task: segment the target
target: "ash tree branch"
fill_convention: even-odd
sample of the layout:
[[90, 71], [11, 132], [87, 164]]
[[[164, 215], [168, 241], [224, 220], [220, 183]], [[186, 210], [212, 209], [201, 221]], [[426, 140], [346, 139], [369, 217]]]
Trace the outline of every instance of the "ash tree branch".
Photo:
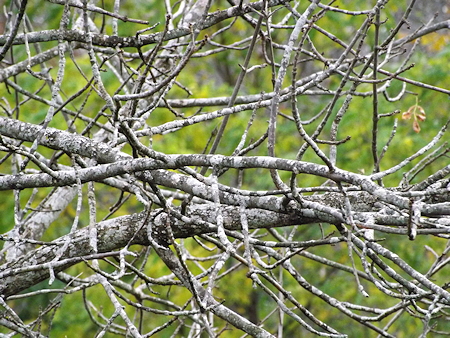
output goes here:
[[[48, 278], [49, 274], [47, 263], [52, 262], [60, 246], [64, 245], [67, 235], [54, 241], [48, 246], [44, 246], [30, 252], [16, 260], [5, 264], [0, 267], [0, 294], [7, 297], [18, 293]], [[146, 212], [119, 217], [110, 220], [99, 222], [95, 225], [97, 232], [97, 253], [107, 253], [132, 244], [151, 245], [147, 232], [147, 220], [152, 219], [153, 227], [161, 227], [165, 226], [167, 218], [162, 216], [161, 212], [157, 210], [148, 217]], [[215, 218], [215, 209], [212, 205], [206, 206], [192, 207], [187, 216], [191, 219], [188, 224], [172, 216], [167, 216], [170, 218], [171, 230], [175, 238], [183, 238], [210, 233], [214, 233], [218, 230], [214, 224]], [[72, 238], [66, 251], [61, 254], [59, 261], [55, 263], [53, 269], [55, 273], [65, 270], [70, 266], [83, 261], [84, 257], [89, 257], [93, 250], [90, 244], [90, 228], [87, 227], [76, 231], [70, 235]], [[262, 226], [284, 226], [298, 223], [301, 219], [294, 215], [281, 215], [277, 213], [263, 210], [247, 209], [249, 224], [249, 228], [258, 228]], [[239, 207], [230, 207], [224, 210], [224, 226], [229, 230], [240, 230], [240, 212]], [[169, 240], [162, 234], [158, 241], [163, 242]]]
[[[354, 11], [346, 3], [335, 7], [315, 1], [166, 1], [151, 13], [139, 11], [158, 4], [152, 0], [141, 7], [125, 5], [119, 0], [102, 8], [79, 0], [48, 0], [61, 16], [41, 23], [47, 12], [33, 13], [35, 3], [18, 1], [11, 6], [27, 5], [24, 20], [9, 21], [9, 35], [0, 36], [0, 58], [5, 54], [0, 79], [4, 84], [0, 102], [0, 202], [5, 202], [6, 228], [0, 239], [5, 242], [0, 252], [0, 301], [7, 312], [0, 320], [1, 332], [41, 337], [41, 322], [54, 329], [65, 312], [58, 304], [70, 294], [83, 292], [85, 309], [101, 335], [112, 333], [137, 337], [160, 334], [220, 336], [230, 325], [254, 337], [301, 335], [303, 330], [326, 337], [342, 337], [351, 332], [342, 318], [383, 337], [412, 333], [404, 322], [424, 323], [424, 334], [447, 324], [450, 299], [445, 272], [450, 234], [450, 167], [447, 160], [448, 117], [431, 102], [450, 91], [434, 73], [439, 55], [429, 51], [439, 45], [412, 40], [449, 28], [448, 21], [420, 26], [414, 24], [417, 0], [403, 6], [380, 0]], [[413, 133], [422, 127], [422, 134], [405, 133], [405, 121], [393, 122], [413, 94], [417, 95]], [[57, 296], [35, 314], [21, 312], [31, 297], [44, 294]], [[99, 289], [107, 295], [99, 301], [90, 295]], [[24, 21], [24, 34], [18, 34], [19, 21]], [[424, 77], [416, 70], [433, 69]], [[434, 58], [429, 64], [408, 64]], [[58, 277], [64, 288], [51, 284]], [[367, 300], [356, 296], [364, 290]], [[449, 106], [443, 99], [438, 107]], [[39, 286], [44, 280], [52, 287]]]
[[[129, 47], [140, 47], [159, 43], [163, 34], [163, 41], [167, 41], [191, 35], [191, 30], [188, 28], [177, 28], [164, 33], [155, 33], [147, 35], [141, 35], [138, 37], [127, 37], [111, 36], [99, 34], [92, 34], [92, 44], [96, 46], [109, 47], [118, 47], [122, 48]], [[88, 43], [88, 39], [84, 33], [77, 30], [66, 30], [62, 31], [56, 30], [48, 30], [37, 32], [26, 33], [26, 40], [30, 43], [56, 41], [60, 38], [68, 42], [73, 42]], [[205, 19], [201, 27], [195, 27], [200, 30], [203, 30], [219, 23], [227, 19], [245, 15], [243, 14], [251, 13], [255, 10], [262, 10], [264, 1], [262, 0], [243, 6], [237, 6], [224, 10], [209, 14]], [[19, 34], [11, 40], [13, 45], [20, 45], [25, 44], [25, 38], [24, 34]], [[284, 0], [272, 0], [267, 2], [269, 7], [274, 7], [283, 4]], [[7, 38], [0, 36], [0, 46], [6, 45], [8, 42]]]

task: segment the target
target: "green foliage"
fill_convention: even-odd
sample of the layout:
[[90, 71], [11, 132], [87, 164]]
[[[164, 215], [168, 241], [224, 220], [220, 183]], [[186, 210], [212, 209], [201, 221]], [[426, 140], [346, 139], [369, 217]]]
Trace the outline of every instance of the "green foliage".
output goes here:
[[[427, 119], [421, 123], [421, 133], [414, 133], [410, 122], [401, 119], [400, 114], [382, 118], [379, 123], [378, 152], [387, 144], [396, 119], [398, 124], [396, 133], [381, 163], [381, 170], [391, 167], [417, 151], [431, 140], [448, 118], [450, 103], [446, 95], [424, 90], [407, 84], [408, 93], [402, 101], [390, 102], [379, 94], [378, 113], [403, 112], [415, 103], [416, 98], [427, 114]], [[231, 95], [240, 70], [239, 63], [245, 58], [246, 50], [235, 50], [212, 58], [193, 58], [176, 80], [194, 94], [190, 97], [185, 90], [175, 84], [166, 98], [207, 98]], [[338, 147], [338, 167], [352, 172], [371, 173], [374, 167], [371, 150], [372, 134], [373, 97], [353, 98], [338, 132], [338, 139], [352, 138]], [[292, 262], [311, 284], [342, 301], [349, 301], [366, 306], [392, 307], [397, 301], [388, 304], [382, 303], [376, 298], [380, 291], [371, 284], [361, 281], [370, 297], [365, 299], [358, 291], [353, 275], [298, 255], [292, 258]], [[276, 305], [267, 295], [256, 291], [247, 275], [248, 270], [241, 265], [233, 275], [225, 275], [216, 286], [218, 296], [236, 312], [250, 316], [254, 310], [258, 320], [267, 317], [269, 331], [276, 332], [277, 313], [271, 313]], [[92, 324], [84, 308], [81, 292], [63, 296], [54, 317], [43, 322], [41, 333], [52, 327], [52, 336], [59, 337], [75, 332], [79, 336], [94, 336], [99, 329]], [[169, 134], [153, 136], [144, 141], [156, 150], [174, 154], [193, 154], [203, 152], [214, 129], [218, 127], [217, 121], [190, 126]], [[442, 87], [448, 83], [450, 47], [439, 43], [439, 49], [433, 58], [429, 58], [429, 52], [425, 47], [411, 59], [417, 65], [401, 76]], [[325, 307], [323, 302], [304, 289], [296, 288], [292, 294], [296, 299], [306, 300], [302, 304], [324, 322], [331, 323], [336, 330], [346, 332], [352, 337], [363, 337], [369, 332], [365, 327], [355, 325], [348, 331], [348, 319], [336, 310]], [[435, 238], [418, 237], [414, 246], [423, 250], [401, 247], [395, 236], [382, 239], [384, 244], [411, 265], [419, 266], [423, 263], [422, 273], [426, 273], [429, 268], [426, 257], [445, 249], [445, 241]], [[279, 116], [278, 123], [276, 152], [285, 158], [294, 159], [303, 143], [293, 120]], [[344, 41], [356, 33], [353, 27], [359, 27], [366, 16], [343, 16], [338, 13], [327, 13], [320, 25]], [[232, 154], [246, 128], [251, 112], [242, 112], [231, 117], [219, 153]], [[82, 96], [75, 98], [66, 108], [93, 119], [104, 109], [104, 101], [90, 88], [90, 96], [86, 99]], [[272, 90], [272, 73], [268, 67], [260, 71], [248, 74], [241, 94], [256, 94]], [[162, 4], [140, 2], [140, 8], [129, 1], [123, 4], [125, 10], [137, 18], [142, 11], [153, 24], [159, 22], [163, 26], [165, 10]], [[110, 210], [117, 202], [128, 198], [103, 185], [96, 185], [97, 201], [106, 207], [98, 213], [97, 220], [110, 216]], [[62, 214], [58, 223], [50, 227], [43, 240], [50, 240], [67, 233], [77, 213], [75, 200]], [[46, 11], [39, 11], [39, 18], [51, 28], [58, 28], [63, 7], [39, 1], [28, 6], [30, 13], [46, 5]], [[263, 190], [275, 189], [268, 173], [256, 168], [245, 172], [244, 189]], [[312, 118], [323, 108], [326, 97], [299, 96], [297, 104], [303, 121]], [[11, 192], [0, 192], [1, 233], [13, 228], [14, 197]], [[421, 320], [406, 316], [397, 322], [391, 333], [397, 337], [409, 337], [422, 330]], [[324, 252], [321, 247], [307, 250], [351, 267], [352, 263], [345, 242], [332, 247], [332, 251]], [[85, 72], [88, 79], [92, 77], [89, 58], [84, 52], [72, 59], [67, 59], [65, 78], [78, 76], [77, 65]], [[90, 300], [108, 319], [114, 310], [100, 285], [88, 290]], [[310, 34], [317, 50], [324, 51], [324, 57], [331, 58], [343, 51], [340, 47], [329, 47], [329, 39], [313, 29]], [[24, 73], [15, 79], [28, 92], [38, 92], [50, 100], [51, 90], [38, 79], [31, 81]], [[239, 21], [221, 36], [221, 44], [228, 45], [245, 36], [252, 27]], [[33, 111], [19, 111], [23, 120], [37, 124], [43, 122], [48, 110], [47, 104], [35, 102]], [[156, 279], [170, 271], [153, 253], [142, 271]], [[55, 298], [50, 294], [35, 296], [33, 306], [22, 311], [24, 321], [28, 320]], [[321, 238], [323, 229], [315, 225], [298, 228], [294, 239], [301, 241]], [[151, 127], [174, 120], [173, 112], [158, 107], [147, 121]], [[181, 306], [189, 301], [191, 294], [181, 287], [173, 286], [166, 298]], [[249, 130], [246, 146], [263, 135], [268, 126], [266, 119], [258, 119]], [[140, 211], [142, 207], [135, 197], [131, 197], [115, 212], [114, 217]], [[147, 330], [165, 323], [168, 317], [143, 312], [143, 327]], [[87, 82], [64, 81], [61, 94], [66, 98], [76, 94], [85, 86]], [[420, 181], [446, 164], [447, 159], [440, 159], [421, 172], [414, 181]], [[116, 89], [112, 72], [104, 66], [102, 76], [108, 93], [112, 95]], [[141, 25], [119, 22], [119, 34], [133, 36]], [[3, 83], [0, 90], [4, 105], [15, 106], [16, 98]], [[211, 255], [191, 240], [185, 240], [190, 254], [199, 257]], [[320, 185], [324, 181], [301, 174], [298, 178], [299, 187]], [[405, 172], [411, 169], [411, 165], [385, 179], [386, 186], [396, 186]], [[285, 336], [299, 336], [298, 324], [287, 320], [285, 324]], [[336, 1], [335, 6], [343, 5], [350, 10], [358, 10], [366, 1]], [[64, 130], [68, 128], [61, 111], [49, 126]], [[89, 222], [87, 202], [83, 201], [79, 227], [85, 227]], [[310, 148], [301, 160], [324, 164]], [[31, 208], [36, 207], [51, 189], [41, 189], [37, 194]], [[208, 261], [196, 266], [193, 262], [191, 267], [194, 274], [210, 267], [214, 262]], [[388, 92], [394, 97], [401, 89], [400, 81], [393, 80]], [[231, 170], [220, 179], [227, 183], [235, 181], [238, 172]], [[22, 208], [28, 202], [32, 192], [24, 191], [19, 193]], [[253, 63], [263, 62], [262, 45], [258, 44]], [[51, 77], [55, 79], [58, 66], [54, 58], [48, 65]], [[248, 155], [267, 155], [266, 142]], [[397, 11], [399, 4], [390, 2], [385, 19], [393, 19], [389, 14]], [[87, 274], [92, 272], [85, 266], [76, 266], [72, 272]], [[230, 330], [224, 332], [223, 337], [238, 337], [243, 333]], [[26, 52], [15, 46], [15, 56], [25, 60]], [[284, 275], [286, 289], [295, 284], [290, 275]], [[198, 108], [183, 110], [184, 117], [199, 113]], [[322, 120], [318, 119], [304, 128], [312, 132]], [[78, 120], [75, 127], [80, 133], [88, 123]], [[38, 151], [50, 158], [54, 151], [38, 147]], [[203, 33], [212, 35], [214, 31], [227, 25], [228, 21]], [[290, 173], [279, 173], [285, 183], [289, 184]], [[290, 114], [290, 105], [281, 105], [281, 113]], [[338, 88], [340, 79], [336, 77], [331, 80], [331, 87]], [[340, 98], [333, 109], [335, 115], [344, 100]], [[168, 310], [167, 306], [148, 302], [157, 309]], [[93, 19], [97, 23], [110, 19], [98, 15]], [[158, 294], [166, 291], [163, 287], [155, 286], [153, 291]], [[218, 2], [213, 9], [228, 7], [224, 2]], [[299, 65], [299, 74], [306, 74], [309, 70]], [[370, 85], [361, 84], [359, 89], [370, 91]], [[107, 120], [108, 110], [99, 120], [104, 124]], [[159, 337], [167, 337], [174, 332], [172, 328]], [[281, 59], [282, 51], [277, 50], [275, 56], [277, 61]], [[328, 123], [322, 134], [326, 136], [331, 127]], [[358, 257], [354, 257], [357, 268], [362, 270]], [[324, 152], [329, 151], [329, 145], [319, 145]], [[325, 228], [325, 236], [335, 228]], [[380, 325], [385, 325], [392, 317], [387, 317]], [[105, 3], [105, 9], [112, 10], [110, 3]], [[228, 262], [224, 269], [232, 268], [232, 263]], [[24, 100], [26, 96], [19, 95], [18, 101]], [[113, 34], [107, 27], [104, 34]], [[336, 21], [342, 29], [335, 30]], [[207, 46], [204, 50], [211, 50], [215, 46]], [[381, 33], [389, 34], [387, 27]], [[301, 332], [302, 336], [307, 337], [309, 333]], [[368, 36], [374, 37], [372, 29]], [[200, 113], [212, 112], [204, 109]], [[65, 317], [71, 313], [70, 321]], [[34, 286], [37, 291], [42, 285]], [[291, 82], [290, 74], [286, 81]]]

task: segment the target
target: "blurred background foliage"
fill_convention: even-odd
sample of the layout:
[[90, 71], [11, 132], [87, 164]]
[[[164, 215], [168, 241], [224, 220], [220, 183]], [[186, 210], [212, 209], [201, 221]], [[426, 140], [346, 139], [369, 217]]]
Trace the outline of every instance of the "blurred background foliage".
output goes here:
[[[389, 168], [411, 155], [430, 141], [448, 118], [450, 103], [448, 96], [407, 84], [407, 93], [401, 101], [389, 102], [379, 95], [379, 113], [404, 112], [417, 101], [426, 111], [427, 119], [421, 123], [421, 133], [414, 132], [410, 121], [401, 119], [401, 114], [383, 118], [380, 122], [379, 149], [385, 145], [397, 120], [397, 131], [381, 164], [381, 169]], [[68, 294], [61, 298], [50, 293], [35, 296], [31, 305], [19, 311], [26, 322], [53, 303], [54, 307], [45, 317], [47, 322], [38, 323], [44, 332], [51, 327], [53, 337], [93, 337], [98, 329], [91, 321], [85, 307], [99, 309], [108, 319], [114, 311], [101, 286], [87, 290], [88, 296], [81, 293]], [[201, 98], [230, 96], [247, 50], [230, 50], [211, 57], [192, 58], [176, 80], [192, 92], [191, 98]], [[351, 140], [338, 147], [338, 167], [355, 172], [371, 174], [373, 167], [370, 145], [371, 140], [372, 98], [354, 97], [337, 134], [340, 140], [350, 135]], [[369, 283], [361, 282], [371, 297], [365, 298], [358, 293], [353, 275], [318, 263], [297, 254], [290, 260], [302, 273], [303, 277], [317, 287], [343, 301], [347, 300], [369, 306], [387, 307], [396, 304], [394, 299], [387, 305], [385, 297], [376, 297], [380, 292]], [[276, 332], [278, 312], [274, 311], [276, 305], [263, 293], [255, 289], [245, 274], [249, 271], [235, 263], [233, 274], [225, 275], [216, 287], [225, 304], [255, 321], [266, 319], [269, 331]], [[402, 76], [439, 87], [448, 87], [450, 70], [449, 30], [423, 37], [410, 61], [416, 65]], [[155, 150], [171, 153], [201, 153], [218, 122], [214, 121], [195, 125], [166, 135], [155, 135], [151, 141]], [[303, 289], [289, 287], [293, 282], [291, 276], [285, 275], [283, 279], [287, 289], [291, 290], [293, 296], [320, 319], [352, 337], [372, 337], [374, 333], [359, 325], [348, 327], [349, 319]], [[381, 239], [385, 245], [412, 265], [423, 266], [423, 274], [428, 268], [426, 256], [444, 250], [447, 241], [432, 237], [417, 237], [414, 247], [400, 247], [394, 235]], [[62, 11], [61, 6], [41, 0], [28, 2], [27, 12], [35, 29], [58, 29]], [[149, 20], [151, 24], [160, 23], [153, 31], [160, 31], [164, 25], [165, 10], [162, 2], [148, 1], [124, 1], [121, 8], [129, 17]], [[345, 42], [355, 34], [355, 30], [366, 17], [327, 12], [318, 24]], [[62, 96], [69, 97], [85, 86], [86, 82], [71, 79], [81, 79], [74, 62], [90, 77], [91, 73], [89, 58], [83, 50], [74, 50], [74, 59], [67, 58]], [[110, 214], [109, 209], [122, 199], [129, 197], [113, 217], [143, 210], [135, 197], [119, 196], [117, 191], [96, 183], [97, 200], [104, 207], [98, 216], [99, 220]], [[293, 120], [279, 116], [277, 156], [294, 159], [303, 142], [297, 132]], [[251, 113], [247, 111], [233, 116], [218, 152], [227, 155], [231, 154], [239, 142]], [[240, 95], [272, 91], [271, 68], [267, 67], [248, 73]], [[334, 233], [334, 228], [327, 225], [310, 225], [276, 230], [283, 236], [294, 234], [293, 240], [315, 239]], [[82, 95], [66, 107], [94, 119], [105, 103], [91, 90], [87, 102]], [[296, 99], [303, 120], [311, 119], [326, 105], [330, 97], [301, 95]], [[76, 199], [49, 229], [43, 240], [51, 240], [68, 232], [76, 214]], [[12, 192], [0, 192], [0, 229], [2, 233], [12, 229], [14, 222], [14, 200]], [[381, 41], [396, 24], [406, 2], [390, 1], [382, 14]], [[217, 43], [228, 45], [252, 34], [252, 27], [239, 18], [230, 29], [219, 35]], [[416, 336], [422, 329], [421, 319], [405, 316], [394, 324], [392, 334], [399, 338]], [[273, 189], [269, 175], [257, 169], [246, 171], [243, 188], [255, 190]], [[324, 52], [324, 57], [334, 58], [344, 50], [313, 29], [309, 34], [317, 49]], [[14, 112], [21, 120], [38, 124], [44, 120], [48, 105], [34, 101], [32, 109], [18, 109]], [[14, 79], [23, 89], [51, 98], [50, 88], [23, 72]], [[169, 290], [155, 285], [153, 292], [181, 306], [188, 301], [190, 296], [183, 287], [173, 286]], [[307, 251], [350, 265], [346, 244], [336, 244], [331, 252], [316, 247]], [[26, 98], [2, 83], [0, 87], [1, 106], [13, 107]], [[151, 254], [143, 272], [154, 279], [169, 271], [155, 254]], [[142, 326], [147, 330], [167, 322], [168, 317], [144, 312], [130, 315], [142, 318]], [[25, 190], [20, 192], [21, 207], [25, 206], [31, 195], [35, 194], [30, 211], [51, 189]], [[173, 120], [173, 113], [160, 107], [151, 114], [148, 124], [154, 126]], [[332, 4], [350, 10], [369, 9], [376, 1], [348, 0]], [[267, 127], [267, 118], [258, 118], [249, 131], [248, 140], [255, 140], [263, 135]], [[304, 332], [296, 323], [285, 321], [285, 337], [310, 337], [312, 333]], [[118, 87], [111, 70], [105, 69], [102, 75], [107, 90], [112, 95]], [[119, 22], [119, 34], [134, 36], [142, 26], [131, 23]], [[191, 255], [200, 257], [210, 255], [192, 239], [185, 239]], [[416, 182], [424, 179], [449, 160], [444, 158], [428, 167], [417, 176]], [[107, 34], [111, 34], [111, 18], [96, 15], [94, 21]], [[299, 78], [318, 70], [314, 62], [306, 62], [298, 65]], [[419, 24], [427, 22], [431, 13], [423, 13], [411, 23], [411, 30], [401, 30], [399, 37], [405, 36]], [[384, 182], [387, 186], [397, 186], [403, 174], [412, 167], [408, 167], [386, 178]], [[315, 186], [323, 183], [320, 179], [302, 175], [298, 181], [301, 187]], [[166, 97], [176, 99], [189, 97], [185, 90], [175, 85]], [[13, 46], [14, 62], [25, 60], [26, 54], [23, 46]], [[78, 265], [67, 271], [73, 275], [80, 274], [84, 277], [91, 272], [84, 265]], [[250, 66], [264, 63], [260, 43], [254, 53]], [[52, 78], [56, 77], [59, 61], [55, 58], [46, 63]], [[88, 224], [87, 202], [83, 201], [79, 228]], [[284, 44], [290, 32], [278, 30], [273, 35], [273, 40]], [[67, 128], [63, 116], [57, 116], [49, 126], [61, 129]], [[393, 98], [402, 89], [399, 81], [393, 80], [388, 91]], [[230, 24], [230, 19], [201, 33], [199, 39], [206, 34], [213, 35], [216, 30]], [[192, 263], [196, 274], [212, 265], [211, 261]], [[172, 326], [155, 336], [169, 338], [177, 326], [177, 319]], [[312, 151], [307, 151], [302, 160], [322, 163]], [[230, 170], [222, 179], [227, 183], [235, 181], [238, 172]], [[241, 333], [227, 327], [222, 337], [240, 337]], [[214, 1], [212, 10], [228, 8], [229, 4], [223, 1]], [[251, 151], [248, 155], [267, 155], [264, 146]], [[163, 304], [143, 303], [162, 310], [175, 310]], [[198, 108], [189, 108], [182, 111], [185, 117], [198, 113]], [[289, 102], [281, 105], [281, 112], [291, 117]], [[341, 78], [336, 76], [329, 80], [331, 87], [338, 88]], [[321, 118], [305, 127], [307, 131], [314, 131]], [[273, 236], [260, 229], [261, 238], [271, 240]], [[275, 48], [275, 60], [280, 61], [283, 51]], [[75, 126], [79, 132], [87, 124], [78, 120]], [[450, 326], [437, 321], [440, 330], [450, 330]], [[43, 282], [32, 289], [50, 288], [47, 282]], [[112, 10], [113, 1], [104, 1], [104, 8]], [[53, 47], [57, 44], [51, 42], [41, 44], [42, 49]], [[334, 115], [343, 103], [341, 98], [334, 107]], [[361, 85], [361, 91], [370, 91], [372, 87]], [[201, 52], [217, 48], [208, 44]], [[274, 13], [273, 22], [284, 13]], [[327, 135], [331, 125], [327, 125], [322, 135]], [[98, 121], [104, 123], [108, 120], [103, 115]], [[288, 74], [286, 85], [290, 83], [292, 74]], [[309, 3], [304, 0], [299, 11]], [[445, 1], [431, 1], [444, 6]], [[256, 114], [267, 114], [261, 108]], [[282, 174], [283, 179], [288, 180], [290, 175]], [[10, 167], [10, 160], [1, 164]], [[328, 151], [328, 146], [322, 145], [323, 151]], [[51, 288], [57, 288], [60, 283], [56, 282]], [[175, 12], [178, 5], [172, 0]], [[392, 318], [381, 321], [385, 325]], [[368, 39], [373, 39], [373, 28]], [[39, 149], [44, 154], [51, 150]], [[183, 337], [183, 331], [174, 335]], [[42, 71], [41, 67], [34, 67], [36, 71]], [[104, 323], [104, 318], [94, 318]], [[295, 24], [292, 18], [287, 24]], [[144, 51], [154, 48], [149, 45]], [[221, 326], [219, 318], [216, 325]]]

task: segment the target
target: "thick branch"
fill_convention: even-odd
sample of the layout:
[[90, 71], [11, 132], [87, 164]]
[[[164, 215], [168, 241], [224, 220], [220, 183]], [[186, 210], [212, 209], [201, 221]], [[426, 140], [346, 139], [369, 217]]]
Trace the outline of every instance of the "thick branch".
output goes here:
[[[3, 265], [0, 269], [0, 294], [7, 296], [16, 294], [48, 278], [53, 263], [54, 273], [62, 271], [75, 264], [83, 261], [86, 256], [93, 254], [93, 249], [90, 245], [89, 228], [83, 228], [70, 235], [64, 236], [56, 240], [50, 246], [43, 246], [12, 262]], [[131, 244], [150, 245], [147, 233], [148, 222], [151, 222], [152, 234], [160, 242], [168, 242], [167, 236], [163, 231], [168, 218], [158, 210], [148, 216], [144, 213], [133, 214], [97, 223], [97, 253], [104, 253], [117, 250]], [[217, 231], [216, 227], [211, 223], [215, 221], [216, 209], [212, 206], [192, 207], [187, 215], [192, 221], [189, 225], [173, 217], [169, 219], [173, 236], [178, 239], [208, 233], [213, 233]], [[309, 220], [298, 216], [253, 209], [247, 209], [249, 224], [250, 228], [258, 228], [298, 224]], [[240, 213], [238, 207], [229, 207], [223, 210], [225, 228], [232, 230], [240, 230]], [[67, 236], [71, 236], [69, 247], [57, 262], [50, 263], [55, 257], [57, 251], [65, 242]]]

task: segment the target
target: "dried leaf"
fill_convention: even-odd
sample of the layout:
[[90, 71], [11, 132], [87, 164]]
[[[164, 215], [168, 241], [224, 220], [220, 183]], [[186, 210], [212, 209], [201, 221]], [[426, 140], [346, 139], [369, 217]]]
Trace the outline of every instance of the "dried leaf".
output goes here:
[[417, 120], [414, 120], [413, 125], [413, 130], [417, 133], [419, 133], [421, 129], [419, 124]]
[[416, 107], [418, 108], [418, 112], [416, 114], [416, 118], [421, 121], [424, 121], [426, 118], [426, 114], [424, 109], [420, 106]]
[[408, 108], [407, 112], [402, 113], [402, 119], [407, 120], [411, 119], [412, 115], [414, 117], [413, 126], [412, 125], [413, 129], [416, 133], [419, 133], [421, 129], [420, 126], [419, 122], [423, 122], [426, 118], [426, 114], [424, 108], [420, 106], [416, 103], [416, 104]]
[[426, 116], [424, 115], [416, 115], [416, 118], [421, 121], [424, 121], [426, 118]]
[[412, 113], [408, 110], [408, 111], [402, 113], [402, 119], [406, 120], [411, 118]]

